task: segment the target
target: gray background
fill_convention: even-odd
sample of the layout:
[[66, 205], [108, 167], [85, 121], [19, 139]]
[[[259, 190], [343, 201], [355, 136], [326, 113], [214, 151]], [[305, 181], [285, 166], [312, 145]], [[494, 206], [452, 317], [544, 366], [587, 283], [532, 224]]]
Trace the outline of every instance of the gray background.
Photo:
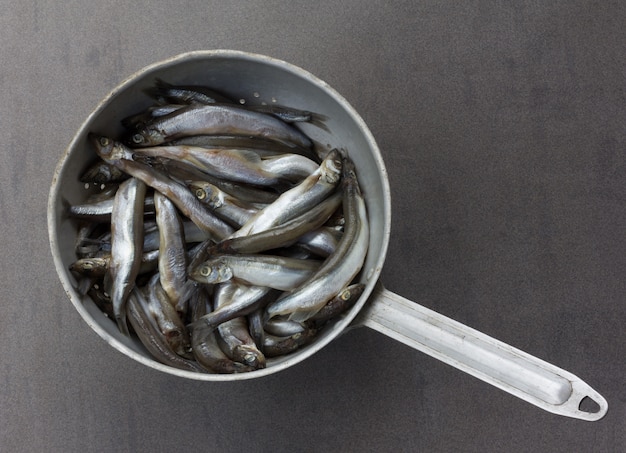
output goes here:
[[[626, 237], [626, 109], [626, 10], [623, 2], [543, 2], [353, 1], [161, 2], [1, 1], [0, 59], [2, 165], [0, 169], [0, 229], [2, 233], [0, 343], [0, 451], [443, 451], [586, 451], [625, 451]], [[47, 195], [55, 165], [83, 119], [117, 83], [145, 65], [185, 51], [214, 48], [238, 49], [271, 55], [303, 67], [334, 86], [361, 113], [376, 138], [388, 167], [393, 203], [392, 237], [382, 280], [392, 290], [576, 374], [608, 398], [610, 409], [604, 420], [592, 423], [554, 416], [366, 328], [350, 332], [300, 365], [264, 379], [230, 384], [189, 382], [146, 368], [114, 350], [89, 329], [70, 304], [56, 276], [49, 249], [46, 222]]]

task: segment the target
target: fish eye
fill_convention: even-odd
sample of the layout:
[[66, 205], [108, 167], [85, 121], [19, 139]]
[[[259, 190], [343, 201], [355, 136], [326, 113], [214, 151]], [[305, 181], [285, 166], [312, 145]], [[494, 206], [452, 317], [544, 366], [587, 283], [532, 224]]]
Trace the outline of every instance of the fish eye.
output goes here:
[[200, 200], [202, 200], [207, 197], [205, 196], [207, 195], [205, 190], [201, 188], [197, 189], [196, 189], [195, 193], [196, 197]]
[[100, 145], [104, 147], [108, 146], [110, 142], [110, 140], [106, 137], [100, 137], [99, 140]]
[[141, 144], [142, 143], [144, 139], [142, 135], [138, 133], [132, 136], [132, 139], [133, 143], [137, 144]]
[[344, 301], [346, 301], [350, 299], [351, 295], [350, 290], [347, 289], [341, 293], [340, 298]]
[[211, 267], [207, 265], [208, 266], [203, 266], [200, 270], [200, 274], [205, 277], [208, 277], [211, 273]]

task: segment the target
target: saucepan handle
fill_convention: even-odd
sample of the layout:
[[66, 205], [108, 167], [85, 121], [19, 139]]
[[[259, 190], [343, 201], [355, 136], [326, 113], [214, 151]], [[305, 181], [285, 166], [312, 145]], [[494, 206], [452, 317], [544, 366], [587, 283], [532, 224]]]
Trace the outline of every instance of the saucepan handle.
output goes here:
[[[555, 366], [400, 296], [378, 284], [368, 302], [353, 325], [364, 325], [421, 351], [552, 413], [589, 421], [599, 420], [606, 414], [608, 407], [607, 401], [597, 392], [576, 376]], [[592, 413], [581, 408], [581, 402], [588, 398], [597, 404]]]

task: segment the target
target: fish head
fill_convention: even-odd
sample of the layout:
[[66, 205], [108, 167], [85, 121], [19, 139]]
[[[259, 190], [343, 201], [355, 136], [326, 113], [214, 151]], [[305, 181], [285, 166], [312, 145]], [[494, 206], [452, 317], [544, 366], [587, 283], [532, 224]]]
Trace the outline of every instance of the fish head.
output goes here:
[[216, 209], [222, 206], [224, 202], [223, 193], [215, 186], [209, 183], [201, 181], [193, 181], [187, 185], [190, 189], [199, 200], [214, 209]]
[[357, 193], [361, 193], [356, 173], [356, 169], [354, 164], [352, 160], [346, 155], [343, 159], [342, 183], [344, 187], [353, 186]]
[[162, 143], [161, 136], [158, 131], [152, 128], [144, 127], [131, 132], [127, 136], [124, 140], [125, 144], [131, 147], [135, 147], [152, 146]]
[[342, 158], [340, 152], [336, 149], [332, 149], [328, 154], [321, 164], [320, 166], [321, 174], [321, 178], [325, 180], [328, 184], [336, 184], [341, 177], [343, 164]]
[[217, 260], [210, 260], [203, 263], [191, 272], [190, 277], [194, 280], [199, 282], [211, 284], [218, 283], [230, 280], [233, 276], [232, 269], [226, 264]]
[[263, 353], [254, 345], [241, 344], [237, 346], [233, 352], [233, 359], [240, 363], [247, 365], [255, 369], [266, 368], [266, 359]]
[[129, 149], [125, 147], [122, 143], [116, 141], [108, 137], [90, 133], [89, 138], [91, 142], [94, 146], [99, 157], [101, 157], [106, 163], [114, 163], [122, 159], [132, 160], [132, 154]]
[[104, 276], [108, 268], [109, 260], [101, 257], [95, 257], [91, 258], [84, 258], [80, 259], [75, 262], [70, 266], [70, 270], [89, 277], [100, 277]]

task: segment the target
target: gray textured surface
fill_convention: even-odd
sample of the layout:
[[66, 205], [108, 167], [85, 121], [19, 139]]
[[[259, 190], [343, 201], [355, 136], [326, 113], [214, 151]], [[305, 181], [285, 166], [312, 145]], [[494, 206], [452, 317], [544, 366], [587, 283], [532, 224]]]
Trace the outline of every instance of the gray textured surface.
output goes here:
[[[493, 2], [389, 1], [383, 7], [356, 1], [259, 1], [247, 6], [210, 1], [162, 2], [104, 0], [98, 2], [2, 1], [0, 58], [2, 163], [0, 170], [0, 228], [3, 234], [0, 282], [4, 293], [0, 319], [0, 451], [430, 451], [552, 451], [625, 451], [626, 239], [626, 79], [626, 10], [622, 2]], [[377, 140], [388, 166], [393, 200], [392, 238], [382, 280], [389, 289], [579, 375], [607, 398], [610, 412], [602, 421], [591, 423], [554, 416], [376, 333], [362, 329], [348, 333], [303, 364], [261, 380], [230, 384], [189, 382], [145, 368], [109, 347], [83, 323], [66, 297], [54, 271], [46, 231], [46, 198], [54, 167], [79, 124], [109, 90], [134, 71], [150, 63], [191, 49], [230, 48], [267, 54], [300, 65], [334, 86], [362, 114]]]

